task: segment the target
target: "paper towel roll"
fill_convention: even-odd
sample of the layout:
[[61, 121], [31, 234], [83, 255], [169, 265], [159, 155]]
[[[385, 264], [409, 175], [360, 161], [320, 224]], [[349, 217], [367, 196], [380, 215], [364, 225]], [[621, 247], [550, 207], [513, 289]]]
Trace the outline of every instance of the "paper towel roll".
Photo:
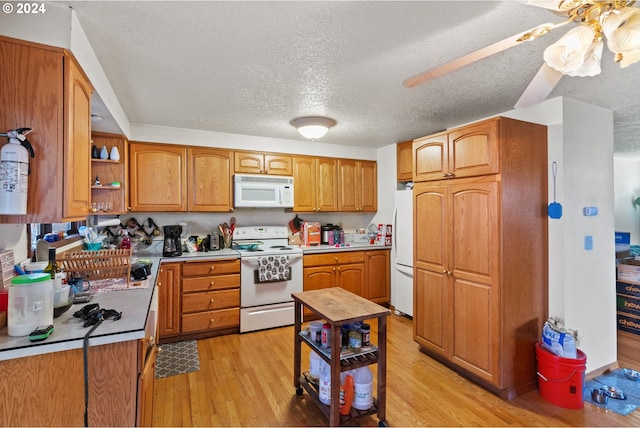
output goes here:
[[118, 218], [102, 219], [98, 218], [96, 222], [94, 223], [94, 227], [103, 227], [116, 226], [120, 224], [120, 220]]

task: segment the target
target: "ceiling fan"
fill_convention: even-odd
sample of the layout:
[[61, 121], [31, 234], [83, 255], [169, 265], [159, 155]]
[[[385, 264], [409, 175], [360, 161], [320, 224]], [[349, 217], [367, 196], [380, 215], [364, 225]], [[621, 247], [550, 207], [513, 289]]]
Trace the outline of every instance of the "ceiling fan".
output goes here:
[[418, 74], [404, 80], [403, 85], [410, 88], [427, 82], [488, 57], [544, 35], [557, 28], [572, 23], [579, 23], [553, 44], [546, 48], [544, 55], [544, 63], [517, 102], [515, 108], [530, 106], [545, 100], [564, 75], [575, 76], [595, 76], [601, 72], [600, 61], [604, 45], [603, 36], [607, 38], [607, 46], [615, 55], [614, 60], [624, 68], [640, 59], [640, 9], [633, 7], [635, 0], [606, 1], [602, 0], [528, 0], [528, 4], [548, 9], [553, 12], [568, 17], [564, 22], [543, 24]]

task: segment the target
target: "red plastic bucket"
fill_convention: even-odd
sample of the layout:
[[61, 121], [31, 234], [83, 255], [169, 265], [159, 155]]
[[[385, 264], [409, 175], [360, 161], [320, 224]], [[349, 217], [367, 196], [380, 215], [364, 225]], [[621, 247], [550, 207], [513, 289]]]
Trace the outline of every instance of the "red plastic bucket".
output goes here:
[[584, 405], [583, 399], [584, 376], [586, 368], [586, 356], [582, 351], [577, 349], [577, 359], [559, 357], [546, 349], [541, 342], [536, 342], [536, 353], [538, 368], [537, 372], [539, 391], [542, 397], [551, 403], [564, 408], [575, 409], [582, 409]]

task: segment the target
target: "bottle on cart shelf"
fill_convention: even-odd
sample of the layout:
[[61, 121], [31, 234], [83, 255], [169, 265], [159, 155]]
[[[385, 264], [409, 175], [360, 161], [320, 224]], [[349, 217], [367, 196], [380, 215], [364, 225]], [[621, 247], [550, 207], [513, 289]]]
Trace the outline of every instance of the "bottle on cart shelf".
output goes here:
[[373, 376], [371, 371], [367, 365], [354, 370], [354, 374], [353, 378], [354, 382], [354, 396], [352, 404], [352, 407], [359, 410], [368, 410], [373, 404]]
[[354, 324], [349, 334], [349, 349], [355, 353], [359, 353], [361, 351], [362, 343], [362, 334], [360, 330], [360, 324]]
[[349, 372], [345, 374], [345, 378], [341, 385], [340, 392], [340, 408], [339, 412], [343, 415], [349, 415], [351, 408], [354, 395], [354, 383], [352, 374]]
[[319, 386], [319, 400], [324, 404], [329, 405], [331, 400], [331, 372], [330, 365], [323, 361], [321, 361], [320, 377]]

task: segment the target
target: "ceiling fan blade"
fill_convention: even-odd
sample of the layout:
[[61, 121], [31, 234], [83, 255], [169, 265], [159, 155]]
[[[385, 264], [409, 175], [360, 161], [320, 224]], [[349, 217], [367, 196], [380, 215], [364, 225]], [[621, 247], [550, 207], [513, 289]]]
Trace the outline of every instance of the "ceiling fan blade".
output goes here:
[[544, 63], [538, 71], [521, 96], [514, 107], [519, 108], [526, 107], [537, 104], [545, 100], [550, 93], [562, 78], [563, 74]]
[[558, 25], [546, 23], [505, 39], [438, 66], [413, 76], [403, 81], [403, 86], [411, 88], [437, 78], [441, 76], [469, 65], [475, 62], [511, 48], [519, 44], [524, 41], [530, 40], [545, 34]]

